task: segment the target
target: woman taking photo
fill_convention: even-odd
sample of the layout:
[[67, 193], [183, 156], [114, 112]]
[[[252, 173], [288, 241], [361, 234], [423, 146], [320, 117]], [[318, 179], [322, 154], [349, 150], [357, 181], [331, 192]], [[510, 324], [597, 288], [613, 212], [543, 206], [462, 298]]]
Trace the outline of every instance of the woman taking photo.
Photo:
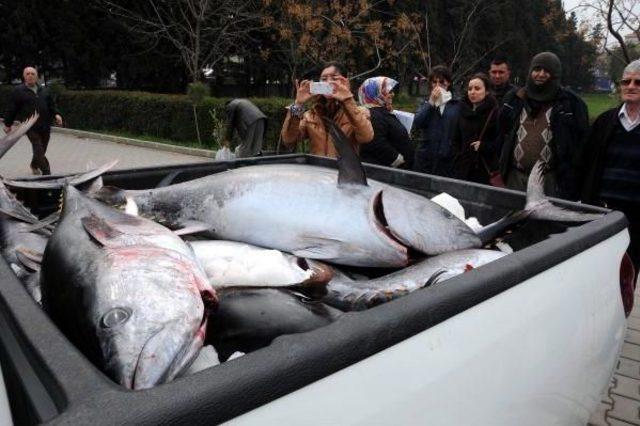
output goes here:
[[363, 161], [386, 166], [411, 169], [413, 161], [413, 149], [409, 139], [409, 135], [406, 129], [392, 112], [393, 108], [392, 104], [394, 95], [393, 89], [397, 86], [398, 82], [390, 78], [381, 76], [367, 79], [363, 82], [358, 91], [360, 105], [369, 110], [374, 133], [373, 139], [370, 143], [361, 145], [360, 156]]
[[479, 73], [472, 76], [468, 82], [466, 95], [461, 103], [461, 109], [459, 118], [453, 134], [453, 147], [455, 155], [454, 162], [454, 177], [461, 179], [489, 185], [491, 172], [498, 169], [498, 162], [497, 157], [499, 137], [499, 131], [497, 123], [497, 102], [494, 96], [489, 93], [489, 79], [485, 74]]

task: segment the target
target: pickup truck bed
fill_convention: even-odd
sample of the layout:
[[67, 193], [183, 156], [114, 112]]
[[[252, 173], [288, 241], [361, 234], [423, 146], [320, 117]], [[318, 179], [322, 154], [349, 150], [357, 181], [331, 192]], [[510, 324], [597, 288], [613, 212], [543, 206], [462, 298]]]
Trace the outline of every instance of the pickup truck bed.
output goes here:
[[[602, 219], [569, 229], [564, 233], [543, 239], [479, 269], [364, 312], [348, 313], [330, 325], [307, 333], [278, 337], [270, 346], [221, 365], [149, 390], [130, 392], [111, 382], [73, 347], [32, 300], [6, 263], [0, 260], [0, 359], [15, 424], [47, 422], [54, 424], [209, 424], [232, 420], [238, 424], [381, 424], [424, 423], [433, 425], [470, 424], [584, 424], [598, 405], [600, 394], [608, 382], [624, 337], [625, 321], [620, 292], [620, 262], [629, 241], [624, 214], [611, 211]], [[460, 200], [468, 212], [485, 224], [524, 204], [524, 194], [449, 179], [367, 165], [367, 176], [429, 196], [445, 191]], [[335, 167], [335, 161], [306, 155], [290, 155], [216, 163], [116, 171], [105, 174], [105, 184], [129, 188], [154, 187], [166, 174], [175, 173], [177, 182], [244, 165], [275, 163], [298, 163]], [[57, 204], [58, 194], [23, 192], [21, 196], [44, 215]], [[603, 211], [596, 208], [558, 201], [566, 207]]]

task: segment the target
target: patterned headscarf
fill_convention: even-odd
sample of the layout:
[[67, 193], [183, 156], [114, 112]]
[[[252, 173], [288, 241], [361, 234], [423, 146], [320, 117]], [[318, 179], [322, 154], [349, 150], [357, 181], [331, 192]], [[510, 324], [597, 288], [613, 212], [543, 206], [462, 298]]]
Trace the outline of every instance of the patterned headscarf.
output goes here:
[[387, 77], [380, 76], [378, 77], [373, 77], [365, 80], [359, 88], [358, 93], [359, 101], [361, 105], [367, 108], [385, 107], [386, 103], [383, 99], [383, 93], [389, 93], [399, 83], [395, 80]]

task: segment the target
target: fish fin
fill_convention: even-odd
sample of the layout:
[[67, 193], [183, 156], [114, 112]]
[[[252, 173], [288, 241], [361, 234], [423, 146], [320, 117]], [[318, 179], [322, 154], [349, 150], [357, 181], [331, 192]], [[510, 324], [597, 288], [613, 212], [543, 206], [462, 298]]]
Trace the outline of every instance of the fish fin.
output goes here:
[[527, 199], [525, 207], [525, 211], [529, 212], [529, 216], [533, 219], [552, 221], [575, 222], [585, 222], [595, 220], [605, 216], [601, 213], [588, 213], [571, 210], [554, 205], [544, 194], [544, 172], [547, 164], [541, 160], [538, 160], [531, 171], [527, 184]]
[[439, 278], [448, 271], [445, 269], [439, 269], [431, 275], [421, 288], [426, 288], [431, 286], [439, 282]]
[[60, 189], [68, 185], [75, 186], [91, 182], [99, 176], [113, 167], [119, 161], [114, 159], [114, 161], [107, 163], [100, 167], [85, 173], [54, 179], [32, 180], [21, 180], [3, 179], [4, 184], [15, 188], [30, 189]]
[[60, 218], [59, 212], [55, 212], [41, 220], [32, 223], [32, 225], [25, 228], [20, 232], [26, 233], [38, 231], [41, 231], [48, 235], [50, 235], [53, 229], [52, 225], [56, 223]]
[[79, 189], [89, 195], [93, 194], [99, 191], [104, 185], [103, 179], [101, 175], [89, 181], [84, 183], [77, 186]]
[[525, 211], [528, 207], [533, 206], [537, 203], [546, 199], [544, 192], [544, 174], [546, 163], [541, 160], [538, 160], [533, 167], [531, 171], [527, 183]]
[[337, 239], [317, 237], [302, 237], [301, 239], [304, 246], [292, 250], [291, 253], [299, 257], [315, 259], [331, 259], [339, 257], [342, 253], [341, 247], [345, 244], [343, 241]]
[[339, 155], [337, 162], [339, 171], [338, 176], [338, 185], [346, 184], [367, 185], [366, 174], [358, 156], [344, 133], [334, 121], [324, 116], [322, 119], [327, 130]]
[[18, 125], [14, 127], [12, 131], [0, 139], [0, 158], [10, 149], [14, 146], [17, 141], [28, 131], [37, 120], [39, 116], [37, 112], [36, 113], [23, 122]]
[[28, 249], [24, 247], [19, 247], [15, 249], [15, 253], [17, 258], [21, 264], [32, 271], [36, 272], [40, 270], [42, 259], [42, 253], [38, 253]]
[[181, 223], [182, 227], [173, 231], [175, 235], [181, 236], [200, 233], [205, 232], [213, 232], [213, 229], [211, 225], [203, 222], [195, 221], [187, 221]]
[[541, 160], [538, 160], [532, 169], [528, 179], [527, 185], [526, 202], [524, 210], [510, 212], [504, 217], [499, 220], [484, 227], [476, 232], [484, 245], [491, 241], [510, 227], [528, 218], [549, 221], [574, 222], [583, 222], [595, 220], [604, 216], [604, 214], [596, 213], [588, 213], [566, 209], [555, 205], [548, 199], [544, 193], [544, 172], [547, 164]]
[[81, 218], [81, 222], [85, 230], [92, 238], [103, 246], [108, 247], [113, 246], [113, 240], [123, 234], [106, 221], [92, 214], [92, 215]]
[[100, 176], [115, 166], [118, 162], [117, 159], [110, 162], [106, 163], [99, 167], [85, 173], [76, 175], [71, 177], [66, 183], [73, 186], [76, 186], [90, 182], [93, 182], [96, 178]]
[[537, 205], [537, 208], [531, 212], [529, 217], [533, 219], [549, 221], [572, 222], [586, 222], [596, 220], [602, 218], [605, 213], [588, 213], [576, 211], [560, 207], [553, 204], [548, 200], [545, 200]]
[[165, 176], [156, 186], [155, 188], [162, 188], [171, 185], [177, 176], [181, 173], [182, 173], [182, 170], [175, 170]]
[[22, 221], [27, 223], [34, 224], [39, 223], [38, 219], [34, 216], [30, 217], [25, 214], [22, 213], [15, 210], [0, 208], [0, 213], [1, 213], [8, 217]]

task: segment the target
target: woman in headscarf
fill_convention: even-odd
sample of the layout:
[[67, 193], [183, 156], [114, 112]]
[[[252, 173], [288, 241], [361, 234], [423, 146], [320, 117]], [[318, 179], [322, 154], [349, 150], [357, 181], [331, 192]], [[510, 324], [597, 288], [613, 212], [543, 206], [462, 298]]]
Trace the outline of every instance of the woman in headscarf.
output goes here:
[[388, 77], [379, 76], [365, 80], [358, 90], [359, 103], [369, 110], [374, 133], [373, 139], [369, 144], [361, 145], [360, 155], [363, 161], [386, 166], [411, 169], [413, 162], [413, 154], [414, 150], [410, 142], [409, 135], [406, 129], [392, 112], [393, 108], [392, 104], [394, 95], [393, 89], [397, 86], [398, 82]]
[[489, 184], [490, 173], [498, 169], [497, 148], [499, 133], [497, 122], [498, 105], [496, 99], [490, 92], [490, 83], [488, 77], [481, 72], [472, 76], [468, 82], [466, 95], [462, 101], [460, 115], [454, 131], [452, 143], [455, 155], [454, 160], [454, 177], [461, 179], [484, 184]]

